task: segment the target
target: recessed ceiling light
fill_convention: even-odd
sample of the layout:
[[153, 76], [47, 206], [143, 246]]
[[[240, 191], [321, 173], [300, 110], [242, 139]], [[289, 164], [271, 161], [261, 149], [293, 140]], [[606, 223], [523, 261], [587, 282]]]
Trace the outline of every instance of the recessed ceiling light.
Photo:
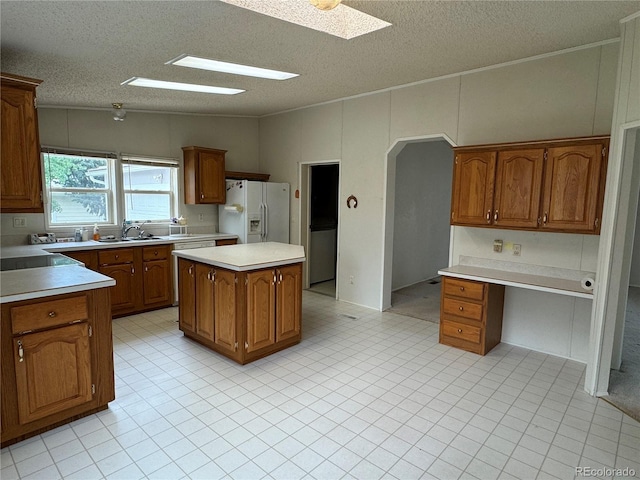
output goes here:
[[254, 0], [220, 0], [223, 2], [309, 28], [313, 29], [346, 39], [350, 39], [365, 34], [390, 26], [390, 23], [341, 4], [330, 10], [324, 11], [317, 8], [307, 1], [303, 0], [280, 0], [276, 1]]
[[261, 68], [225, 62], [203, 58], [192, 56], [187, 54], [183, 54], [176, 58], [167, 62], [167, 64], [227, 73], [255, 77], [270, 79], [281, 80], [289, 79], [300, 75], [298, 74]]
[[193, 84], [156, 80], [139, 77], [134, 77], [120, 84], [123, 85], [130, 85], [144, 87], [154, 88], [196, 92], [205, 93], [229, 95], [232, 95], [244, 92], [246, 90], [239, 89]]

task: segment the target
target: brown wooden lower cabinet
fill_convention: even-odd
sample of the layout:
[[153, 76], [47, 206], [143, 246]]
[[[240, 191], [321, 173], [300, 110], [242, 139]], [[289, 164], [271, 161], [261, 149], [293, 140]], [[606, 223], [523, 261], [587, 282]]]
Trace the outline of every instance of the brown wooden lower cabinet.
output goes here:
[[179, 280], [179, 327], [186, 336], [242, 364], [250, 362], [298, 343], [301, 338], [302, 263], [245, 272], [237, 272], [185, 259], [178, 258]]
[[484, 355], [501, 342], [504, 295], [504, 286], [493, 284], [449, 277], [443, 277], [441, 293], [441, 309], [439, 339], [440, 343]]
[[109, 288], [92, 290], [1, 305], [1, 334], [1, 442], [3, 447], [105, 408], [115, 397], [113, 363], [113, 351]]
[[160, 308], [171, 306], [173, 301], [173, 291], [171, 249], [171, 245], [156, 245], [94, 250], [64, 252], [65, 255], [84, 263], [86, 267], [99, 272], [116, 280], [116, 285], [111, 288], [111, 307], [113, 316], [117, 317]]

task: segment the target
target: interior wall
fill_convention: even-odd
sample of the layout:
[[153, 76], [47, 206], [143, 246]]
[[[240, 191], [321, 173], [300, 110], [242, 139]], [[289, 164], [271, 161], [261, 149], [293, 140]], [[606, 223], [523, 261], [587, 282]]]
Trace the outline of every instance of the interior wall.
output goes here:
[[[131, 154], [177, 158], [182, 161], [182, 147], [193, 145], [226, 150], [226, 169], [236, 171], [250, 171], [259, 172], [259, 124], [257, 119], [251, 118], [128, 112], [126, 120], [122, 122], [113, 121], [111, 111], [46, 108], [40, 108], [38, 112], [40, 141], [42, 145], [78, 149], [109, 151]], [[1, 214], [0, 219], [1, 232], [0, 241], [3, 245], [25, 244], [28, 233], [45, 232], [44, 214]], [[185, 205], [182, 195], [179, 199], [179, 214], [187, 218], [192, 232], [209, 233], [216, 232], [218, 224], [217, 205]], [[14, 216], [26, 217], [27, 224], [25, 228], [13, 228]], [[58, 228], [56, 232], [62, 236], [72, 236], [73, 229], [66, 230]], [[101, 234], [115, 234], [118, 229], [101, 228]], [[182, 169], [180, 169], [178, 182], [182, 185]], [[202, 213], [203, 221], [198, 220]]]
[[[385, 218], [387, 214], [387, 151], [401, 139], [445, 135], [458, 145], [608, 134], [611, 125], [615, 80], [611, 67], [617, 62], [618, 42], [569, 51], [550, 56], [458, 75], [262, 118], [260, 122], [260, 165], [263, 170], [279, 176], [295, 185], [298, 165], [300, 161], [341, 159], [341, 180], [340, 203], [353, 193], [360, 201], [357, 209], [343, 209], [340, 220], [339, 299], [377, 309], [383, 309]], [[467, 252], [491, 256], [494, 231], [478, 229], [460, 233], [454, 229], [451, 243], [458, 256]], [[515, 236], [523, 246], [521, 261], [534, 263], [545, 257], [542, 252], [556, 251], [558, 239], [552, 234], [541, 235], [523, 232]], [[579, 236], [561, 242], [576, 245], [580, 248], [564, 248], [563, 263], [594, 266], [598, 247], [598, 237]], [[298, 217], [299, 201], [292, 199], [292, 242], [296, 244], [299, 234]]]
[[640, 12], [621, 20], [621, 38], [612, 124], [612, 128], [604, 206], [604, 211], [611, 214], [602, 216], [601, 239], [598, 257], [598, 280], [592, 313], [592, 324], [589, 351], [589, 358], [594, 360], [588, 364], [585, 376], [585, 389], [593, 395], [605, 395], [608, 390], [610, 368], [616, 368], [620, 355], [628, 287], [630, 253], [632, 248], [630, 239], [636, 218], [630, 211], [637, 209], [640, 186], [633, 178], [638, 167], [635, 163], [635, 137], [640, 127], [640, 42]]
[[[629, 280], [629, 285], [636, 287], [640, 286], [640, 209], [639, 207], [636, 217], [634, 233], [634, 241], [632, 253], [630, 277]], [[640, 157], [640, 146], [636, 146], [638, 154]], [[640, 140], [640, 136], [639, 135], [637, 140]]]
[[408, 143], [396, 157], [395, 199], [392, 277], [392, 291], [437, 276], [437, 271], [448, 265], [450, 227], [449, 222], [449, 208], [451, 196], [453, 164], [453, 151], [446, 141]]

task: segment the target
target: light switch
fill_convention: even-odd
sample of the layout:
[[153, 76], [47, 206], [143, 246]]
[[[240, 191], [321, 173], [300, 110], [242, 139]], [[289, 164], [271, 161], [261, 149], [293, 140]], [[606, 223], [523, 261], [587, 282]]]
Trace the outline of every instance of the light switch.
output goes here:
[[493, 251], [499, 253], [501, 253], [503, 248], [503, 241], [499, 239], [495, 239], [493, 245]]

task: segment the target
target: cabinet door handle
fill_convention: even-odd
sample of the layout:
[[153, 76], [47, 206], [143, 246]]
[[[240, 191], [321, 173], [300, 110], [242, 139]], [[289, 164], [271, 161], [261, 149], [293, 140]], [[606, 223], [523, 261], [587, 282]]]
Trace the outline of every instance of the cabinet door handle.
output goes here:
[[52, 312], [49, 312], [48, 316], [51, 318], [52, 318], [56, 317], [57, 313], [54, 311], [50, 311]]
[[135, 269], [132, 265], [131, 270], [131, 275], [133, 276], [135, 273]]
[[203, 194], [201, 191], [201, 195], [200, 198], [203, 199], [205, 198], [204, 192]]
[[498, 211], [497, 209], [494, 213], [494, 221], [498, 221]]
[[17, 343], [18, 347], [19, 362], [24, 362], [24, 352], [22, 342], [20, 339]]
[[279, 282], [282, 283], [283, 279], [282, 273], [280, 273], [279, 276]]
[[491, 210], [488, 210], [486, 216], [486, 220], [488, 224], [491, 220]]
[[273, 278], [273, 284], [276, 284], [277, 280], [277, 277], [275, 272], [274, 271]]
[[543, 223], [546, 224], [548, 220], [548, 214], [549, 213], [545, 212], [543, 218]]
[[188, 274], [192, 276], [193, 276], [193, 265], [191, 265], [188, 270]]
[[154, 251], [154, 255], [157, 256], [158, 255], [158, 251], [156, 251], [158, 250]]
[[145, 272], [148, 272], [149, 271], [148, 266], [145, 266]]

